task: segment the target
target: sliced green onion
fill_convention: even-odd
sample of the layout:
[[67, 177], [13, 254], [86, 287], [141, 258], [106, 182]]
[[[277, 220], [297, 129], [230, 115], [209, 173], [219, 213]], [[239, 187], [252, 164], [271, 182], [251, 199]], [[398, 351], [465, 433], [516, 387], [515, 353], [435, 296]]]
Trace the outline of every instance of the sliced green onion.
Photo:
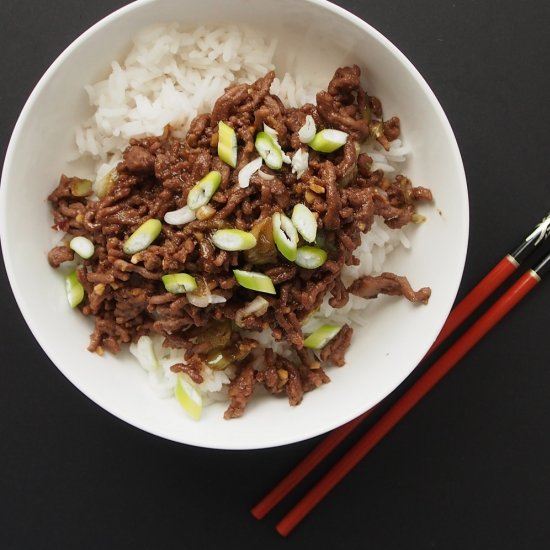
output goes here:
[[198, 182], [194, 186], [189, 192], [187, 200], [187, 205], [191, 210], [195, 210], [207, 204], [215, 193], [221, 183], [222, 177], [220, 171], [211, 171]]
[[65, 281], [66, 292], [68, 301], [71, 308], [74, 308], [82, 302], [84, 298], [84, 288], [78, 278], [76, 271], [72, 271], [69, 275], [66, 276]]
[[220, 121], [218, 125], [218, 132], [219, 136], [218, 141], [218, 155], [220, 159], [230, 166], [235, 168], [237, 163], [237, 137], [234, 129], [222, 121]]
[[299, 234], [308, 242], [315, 242], [317, 231], [317, 221], [312, 211], [306, 206], [303, 204], [299, 203], [294, 206], [291, 219]]
[[159, 367], [159, 363], [155, 353], [152, 339], [148, 336], [145, 335], [140, 337], [137, 343], [130, 344], [129, 350], [139, 362], [143, 369], [149, 372], [155, 371]]
[[254, 235], [251, 233], [236, 229], [222, 229], [217, 231], [212, 235], [211, 239], [213, 243], [217, 248], [228, 251], [235, 251], [248, 250], [255, 247], [257, 241]]
[[145, 249], [158, 237], [162, 229], [162, 225], [159, 219], [149, 219], [140, 226], [126, 241], [123, 246], [124, 253], [132, 255]]
[[287, 164], [291, 164], [291, 159], [282, 149], [279, 143], [278, 139], [278, 135], [277, 131], [273, 128], [264, 123], [263, 126], [265, 133], [269, 134], [272, 138], [275, 145], [281, 154], [283, 162]]
[[317, 133], [314, 138], [307, 144], [313, 149], [319, 152], [328, 153], [335, 151], [344, 145], [348, 137], [348, 134], [342, 131], [334, 129], [324, 129]]
[[238, 177], [238, 181], [239, 187], [244, 188], [248, 187], [250, 183], [250, 179], [252, 175], [260, 169], [262, 165], [262, 157], [258, 157], [244, 166], [239, 172]]
[[272, 215], [273, 235], [273, 239], [278, 250], [284, 257], [290, 261], [294, 261], [296, 259], [298, 239], [298, 234], [296, 229], [291, 220], [285, 215], [277, 212]]
[[323, 250], [319, 248], [310, 246], [304, 246], [299, 248], [298, 247], [295, 263], [299, 266], [306, 269], [315, 269], [319, 267], [324, 264], [327, 259], [327, 253]]
[[311, 115], [307, 115], [304, 124], [300, 129], [298, 133], [299, 140], [303, 143], [309, 143], [313, 139], [316, 134], [316, 127], [314, 119]]
[[201, 415], [203, 403], [202, 402], [202, 398], [200, 394], [193, 383], [183, 378], [180, 374], [177, 378], [175, 390], [175, 397], [181, 406], [189, 415], [193, 420], [199, 420]]
[[177, 210], [171, 211], [166, 213], [164, 217], [164, 221], [168, 224], [173, 225], [182, 225], [190, 222], [196, 219], [196, 213], [187, 206], [185, 206]]
[[255, 147], [258, 153], [269, 168], [276, 170], [280, 169], [282, 167], [283, 159], [283, 155], [281, 150], [274, 140], [272, 136], [265, 132], [259, 132], [256, 137], [255, 142]]
[[276, 294], [276, 291], [272, 281], [268, 276], [261, 273], [241, 270], [233, 270], [236, 279], [240, 286], [248, 289], [271, 294]]
[[194, 277], [185, 273], [178, 273], [174, 274], [167, 274], [162, 277], [162, 281], [167, 291], [173, 293], [177, 294], [196, 291], [197, 287], [197, 283]]
[[309, 152], [305, 149], [300, 149], [295, 152], [291, 160], [292, 169], [292, 173], [296, 173], [297, 180], [300, 179], [309, 167]]
[[307, 337], [304, 341], [304, 347], [312, 349], [320, 349], [324, 347], [329, 341], [337, 335], [342, 326], [330, 324], [325, 324], [320, 327]]
[[93, 242], [87, 238], [82, 236], [77, 236], [72, 239], [69, 244], [69, 247], [84, 259], [88, 259], [92, 257], [94, 253], [95, 249]]

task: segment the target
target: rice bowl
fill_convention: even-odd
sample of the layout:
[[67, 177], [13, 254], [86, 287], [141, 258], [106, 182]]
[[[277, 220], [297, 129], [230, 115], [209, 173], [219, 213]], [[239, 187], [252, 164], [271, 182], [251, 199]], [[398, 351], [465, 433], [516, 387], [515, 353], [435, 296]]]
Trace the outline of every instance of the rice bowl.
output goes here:
[[[22, 311], [43, 347], [67, 376], [97, 402], [118, 416], [149, 431], [175, 440], [198, 445], [225, 448], [254, 448], [287, 443], [313, 436], [341, 424], [374, 405], [407, 375], [430, 345], [450, 308], [461, 275], [467, 236], [467, 204], [462, 167], [454, 139], [440, 108], [422, 80], [401, 55], [374, 31], [348, 14], [324, 3], [288, 3], [288, 9], [274, 10], [272, 22], [293, 27], [292, 16], [299, 8], [317, 19], [319, 33], [330, 24], [346, 29], [345, 45], [330, 44], [325, 75], [335, 67], [358, 60], [369, 69], [368, 85], [389, 104], [388, 111], [399, 113], [403, 119], [404, 133], [413, 156], [406, 161], [406, 173], [434, 189], [441, 215], [434, 209], [428, 214], [428, 221], [411, 236], [413, 253], [397, 251], [387, 266], [410, 276], [415, 286], [429, 283], [434, 289], [434, 300], [425, 311], [411, 313], [405, 304], [389, 303], [374, 304], [365, 327], [365, 340], [352, 347], [348, 366], [335, 374], [333, 383], [322, 390], [323, 397], [308, 399], [309, 412], [283, 412], [274, 404], [253, 405], [254, 413], [242, 428], [216, 423], [219, 412], [209, 412], [199, 427], [190, 424], [178, 414], [174, 405], [157, 401], [148, 395], [146, 375], [134, 370], [126, 356], [110, 360], [107, 368], [90, 359], [80, 347], [90, 329], [86, 323], [67, 313], [63, 298], [53, 290], [58, 284], [50, 274], [44, 273], [48, 291], [47, 295], [20, 290], [21, 257], [17, 247], [10, 247], [11, 235], [24, 232], [10, 211], [22, 199], [5, 183], [12, 179], [18, 157], [22, 154], [20, 142], [15, 148], [17, 135], [33, 133], [28, 124], [46, 124], [46, 132], [56, 132], [36, 113], [41, 101], [55, 101], [55, 82], [77, 68], [74, 56], [89, 55], [101, 43], [95, 66], [75, 80], [89, 85], [106, 76], [104, 68], [112, 62], [110, 50], [122, 51], [139, 30], [148, 25], [152, 13], [168, 18], [174, 15], [185, 23], [185, 13], [173, 2], [139, 2], [113, 15], [82, 38], [53, 67], [39, 86], [25, 110], [14, 135], [3, 176], [3, 202], [2, 235], [10, 279]], [[41, 189], [49, 189], [58, 174], [68, 170], [66, 163], [70, 151], [76, 157], [70, 138], [58, 132], [51, 143], [60, 142], [59, 152], [44, 151], [49, 181], [40, 182]], [[67, 105], [60, 127], [69, 128], [82, 124], [90, 115], [85, 98], [78, 88], [68, 89], [65, 82]], [[321, 62], [310, 41], [309, 51], [297, 49], [305, 54], [285, 63], [287, 40], [278, 40], [284, 47], [275, 54], [278, 73], [282, 75], [292, 62], [298, 69], [313, 58]], [[46, 326], [52, 315], [75, 336], [68, 342]], [[360, 60], [352, 53], [354, 40], [371, 41], [369, 55]], [[235, 2], [233, 18], [253, 23], [254, 15], [246, 13], [246, 2]], [[403, 349], [397, 348], [384, 335], [404, 319], [399, 339]], [[48, 222], [47, 206], [36, 200], [34, 216], [44, 227]], [[349, 379], [345, 372], [361, 362], [368, 346], [369, 363]], [[282, 424], [262, 431], [259, 427], [276, 414]], [[27, 250], [28, 257], [43, 256], [50, 244], [43, 240], [38, 251]], [[48, 308], [37, 316], [31, 304], [47, 299]], [[205, 23], [216, 22], [198, 13], [194, 17]], [[401, 104], [400, 94], [407, 98], [414, 108]], [[399, 91], [392, 86], [393, 78], [401, 82]], [[42, 273], [45, 269], [37, 263], [32, 271]], [[77, 369], [68, 365], [75, 360], [83, 365]], [[124, 33], [112, 32], [123, 22]], [[108, 48], [104, 47], [106, 36], [111, 42]], [[449, 247], [456, 252], [451, 256], [446, 252]], [[326, 403], [337, 404], [327, 411]]]

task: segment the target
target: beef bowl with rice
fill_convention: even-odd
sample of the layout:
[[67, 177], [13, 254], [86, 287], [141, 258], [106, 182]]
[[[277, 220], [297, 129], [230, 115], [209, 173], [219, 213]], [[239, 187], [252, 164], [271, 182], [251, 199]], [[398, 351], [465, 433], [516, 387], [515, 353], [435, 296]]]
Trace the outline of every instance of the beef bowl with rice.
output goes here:
[[[252, 11], [245, 0], [185, 6], [170, 0], [139, 1], [107, 17], [75, 41], [49, 69], [27, 102], [13, 134], [1, 179], [1, 235], [8, 275], [21, 310], [36, 338], [58, 368], [94, 402], [135, 426], [168, 439], [205, 447], [236, 449], [269, 447], [302, 440], [335, 428], [377, 404], [411, 372], [436, 337], [454, 300], [464, 264], [468, 232], [467, 190], [458, 148], [441, 107], [417, 71], [394, 46], [368, 25], [334, 5], [319, 1], [281, 2]], [[24, 205], [33, 225], [16, 215]], [[44, 282], [38, 289], [30, 283], [30, 276]]]

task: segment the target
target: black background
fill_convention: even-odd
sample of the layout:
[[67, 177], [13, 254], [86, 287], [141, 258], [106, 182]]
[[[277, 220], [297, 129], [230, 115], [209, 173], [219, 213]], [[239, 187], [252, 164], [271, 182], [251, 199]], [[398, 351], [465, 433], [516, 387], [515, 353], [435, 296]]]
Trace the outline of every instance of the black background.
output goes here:
[[[249, 508], [320, 439], [275, 449], [245, 452], [211, 451], [168, 442], [134, 429], [103, 411], [77, 391], [52, 365], [32, 337], [15, 304], [2, 266], [1, 270], [0, 427], [0, 548], [301, 548], [305, 546], [386, 549], [550, 548], [550, 385], [549, 282], [543, 282], [357, 467], [286, 541], [273, 530], [284, 506], [260, 523], [249, 516]], [[340, 4], [379, 29], [410, 58], [434, 90], [451, 122], [464, 158], [471, 203], [470, 245], [460, 296], [475, 284], [550, 208], [548, 123], [550, 24], [550, 4], [542, 1], [470, 1], [340, 0]], [[87, 27], [126, 2], [122, 0], [1, 0], [0, 9], [0, 146], [3, 157], [16, 119], [34, 85], [56, 56]]]

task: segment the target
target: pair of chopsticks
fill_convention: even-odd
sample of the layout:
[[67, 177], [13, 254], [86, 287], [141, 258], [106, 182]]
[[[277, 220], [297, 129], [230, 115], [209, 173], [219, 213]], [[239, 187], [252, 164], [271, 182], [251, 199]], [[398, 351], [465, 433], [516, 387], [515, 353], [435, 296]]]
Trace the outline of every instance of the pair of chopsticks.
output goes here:
[[[282, 536], [288, 535], [321, 501], [375, 446], [498, 322], [538, 284], [543, 276], [550, 272], [550, 252], [535, 267], [528, 270], [399, 398], [359, 440], [291, 510], [275, 527]], [[517, 270], [521, 263], [550, 236], [550, 212], [521, 243], [514, 251], [507, 254], [451, 312], [439, 335], [427, 353], [426, 358], [469, 318], [480, 305]], [[371, 411], [367, 412], [328, 434], [289, 474], [252, 508], [251, 513], [256, 519], [261, 519], [285, 497], [365, 419]]]

